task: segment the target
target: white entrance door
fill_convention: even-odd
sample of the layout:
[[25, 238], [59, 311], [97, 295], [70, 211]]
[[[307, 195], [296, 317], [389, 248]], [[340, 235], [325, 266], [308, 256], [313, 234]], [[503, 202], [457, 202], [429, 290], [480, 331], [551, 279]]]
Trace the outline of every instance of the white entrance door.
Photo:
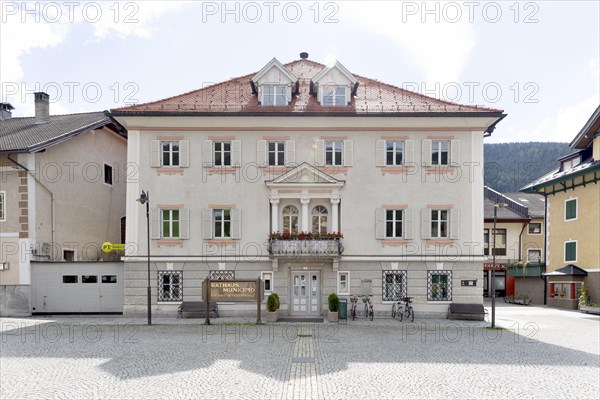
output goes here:
[[304, 271], [300, 272], [292, 272], [291, 277], [291, 315], [320, 315], [320, 273], [317, 271]]

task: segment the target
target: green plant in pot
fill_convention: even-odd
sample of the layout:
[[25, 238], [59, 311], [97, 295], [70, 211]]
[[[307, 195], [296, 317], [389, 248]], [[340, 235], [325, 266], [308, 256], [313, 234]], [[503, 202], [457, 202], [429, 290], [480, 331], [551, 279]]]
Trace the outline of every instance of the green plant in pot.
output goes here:
[[276, 293], [272, 293], [268, 296], [266, 305], [267, 309], [267, 321], [269, 322], [273, 322], [277, 321], [278, 317], [278, 310], [280, 306], [280, 303], [278, 295]]
[[338, 317], [339, 299], [337, 295], [338, 294], [333, 293], [329, 295], [328, 300], [328, 320], [331, 322], [336, 322], [338, 321]]

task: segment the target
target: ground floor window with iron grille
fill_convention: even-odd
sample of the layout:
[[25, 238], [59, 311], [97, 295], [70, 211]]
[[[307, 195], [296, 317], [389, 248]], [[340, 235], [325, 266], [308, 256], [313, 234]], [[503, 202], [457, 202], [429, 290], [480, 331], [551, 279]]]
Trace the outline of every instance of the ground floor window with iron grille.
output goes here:
[[451, 271], [428, 271], [428, 301], [451, 301], [452, 297], [451, 293], [452, 287], [452, 275]]
[[183, 301], [183, 286], [182, 281], [183, 275], [182, 271], [158, 271], [158, 301], [166, 302], [175, 301]]
[[398, 301], [406, 296], [406, 271], [400, 271], [394, 270], [392, 271], [383, 271], [382, 301]]

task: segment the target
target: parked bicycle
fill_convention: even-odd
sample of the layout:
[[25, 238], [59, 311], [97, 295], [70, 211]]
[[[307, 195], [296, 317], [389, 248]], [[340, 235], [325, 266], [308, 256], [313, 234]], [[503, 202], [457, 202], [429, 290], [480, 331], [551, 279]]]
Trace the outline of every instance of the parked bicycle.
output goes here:
[[403, 297], [401, 300], [394, 302], [392, 309], [392, 317], [394, 318], [398, 317], [401, 322], [405, 316], [410, 322], [414, 322], [414, 308], [409, 304], [413, 302], [411, 297]]
[[358, 300], [361, 296], [364, 304], [364, 313], [365, 317], [370, 318], [371, 322], [374, 318], [373, 303], [370, 295], [359, 296], [357, 295], [350, 295], [350, 302], [351, 303], [350, 310], [350, 314], [353, 320], [355, 320], [357, 314], [357, 310]]
[[371, 295], [367, 295], [363, 296], [362, 300], [364, 304], [364, 309], [365, 317], [370, 319], [372, 321], [374, 317], [373, 304], [371, 297]]
[[358, 299], [359, 298], [355, 295], [351, 295], [350, 298], [351, 305], [350, 312], [353, 321], [356, 317], [356, 311]]

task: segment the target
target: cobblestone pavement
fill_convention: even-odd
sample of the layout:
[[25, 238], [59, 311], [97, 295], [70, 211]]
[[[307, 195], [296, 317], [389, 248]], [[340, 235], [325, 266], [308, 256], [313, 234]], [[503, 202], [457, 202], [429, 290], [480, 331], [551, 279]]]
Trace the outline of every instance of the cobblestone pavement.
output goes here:
[[221, 318], [218, 323], [207, 327], [196, 320], [157, 320], [161, 325], [143, 326], [143, 319], [109, 318], [75, 318], [1, 319], [0, 398], [298, 398], [515, 398], [598, 398], [600, 394], [600, 319], [595, 316], [540, 307], [498, 304], [497, 323], [507, 330], [490, 330], [483, 327], [489, 323], [429, 319], [410, 323], [381, 318], [372, 322], [364, 319], [337, 324], [287, 324], [259, 325]]

